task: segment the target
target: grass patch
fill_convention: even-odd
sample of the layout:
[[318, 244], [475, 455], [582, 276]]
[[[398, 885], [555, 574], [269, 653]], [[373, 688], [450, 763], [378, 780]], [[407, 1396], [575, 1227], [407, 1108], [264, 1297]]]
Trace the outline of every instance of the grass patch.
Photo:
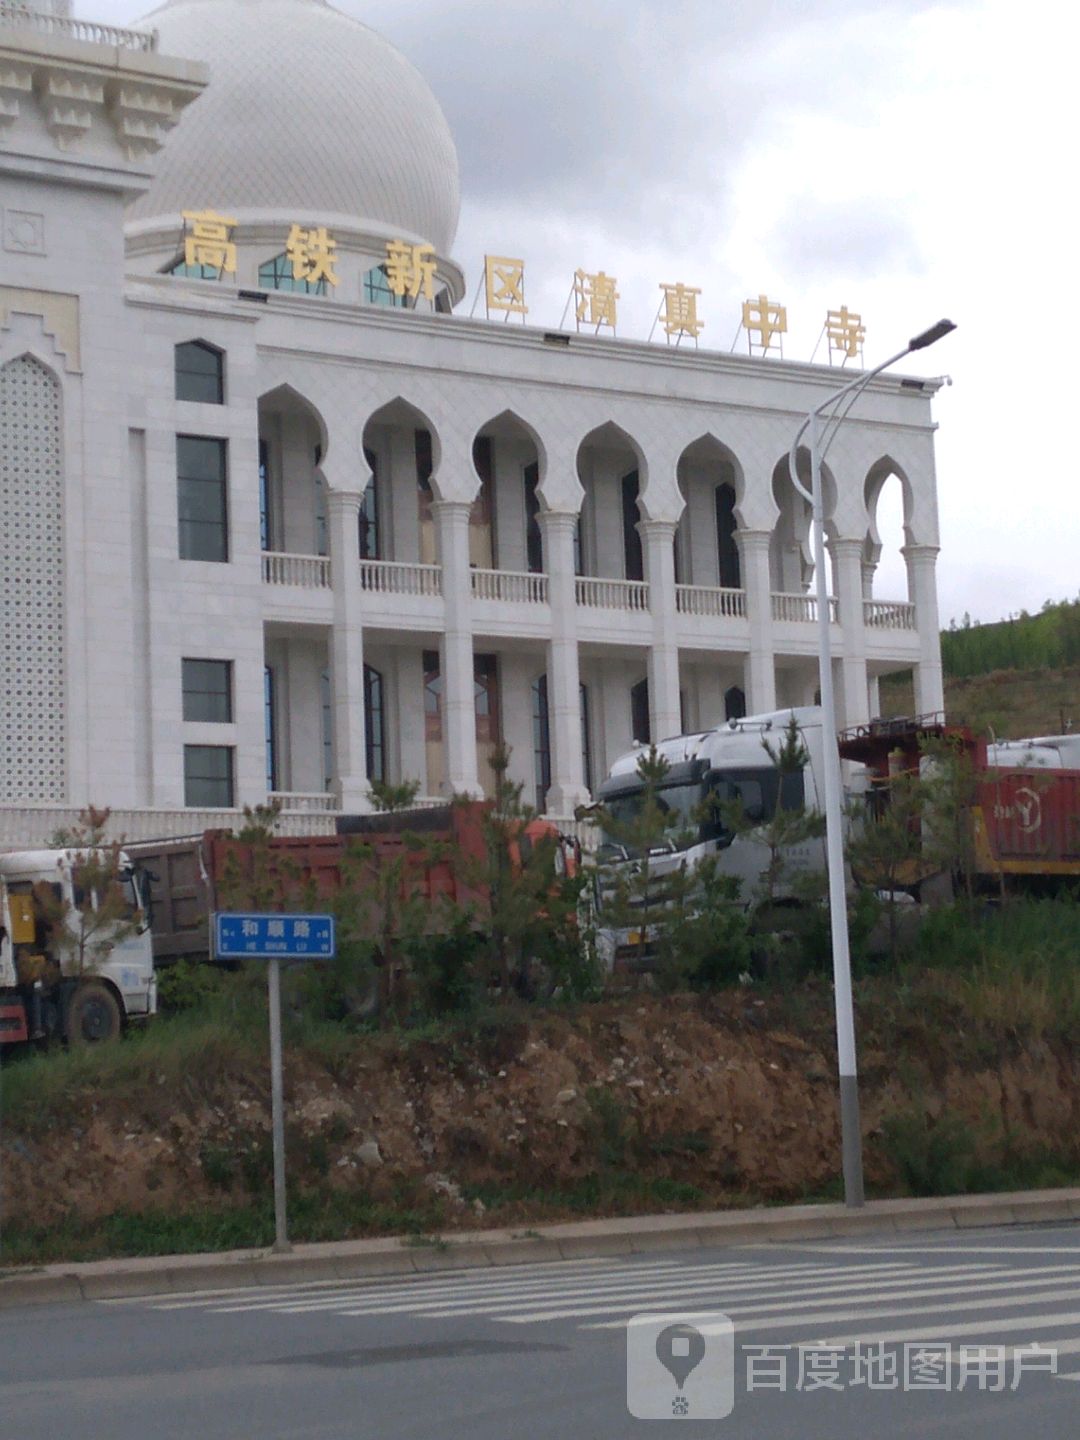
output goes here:
[[708, 1193], [693, 1184], [664, 1177], [655, 1177], [635, 1171], [605, 1168], [573, 1180], [551, 1186], [492, 1182], [462, 1188], [467, 1199], [481, 1200], [489, 1217], [508, 1210], [537, 1219], [587, 1215], [594, 1216], [660, 1210], [702, 1208], [710, 1199]]
[[[267, 1195], [238, 1206], [176, 1214], [160, 1210], [122, 1211], [94, 1220], [71, 1217], [53, 1226], [6, 1224], [0, 1237], [0, 1261], [6, 1265], [36, 1265], [67, 1261], [196, 1253], [271, 1246], [275, 1235], [273, 1200]], [[445, 1211], [438, 1197], [405, 1193], [389, 1201], [375, 1200], [363, 1193], [317, 1189], [289, 1196], [289, 1234], [294, 1242], [321, 1242], [390, 1234], [431, 1237], [445, 1224]]]

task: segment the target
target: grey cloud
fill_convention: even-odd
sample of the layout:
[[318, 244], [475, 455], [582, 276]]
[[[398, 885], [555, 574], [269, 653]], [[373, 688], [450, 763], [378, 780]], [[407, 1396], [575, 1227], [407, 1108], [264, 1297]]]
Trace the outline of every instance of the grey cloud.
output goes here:
[[868, 279], [886, 273], [918, 273], [925, 268], [925, 260], [910, 222], [895, 206], [874, 198], [854, 196], [840, 200], [825, 200], [805, 195], [793, 198], [782, 219], [769, 236], [769, 250], [791, 278], [806, 283], [842, 277], [846, 280]]

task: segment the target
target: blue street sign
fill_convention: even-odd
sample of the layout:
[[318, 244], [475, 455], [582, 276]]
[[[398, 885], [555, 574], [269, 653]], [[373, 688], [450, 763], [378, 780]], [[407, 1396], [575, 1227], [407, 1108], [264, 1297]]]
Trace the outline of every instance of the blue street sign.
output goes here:
[[214, 920], [215, 959], [326, 959], [335, 956], [335, 921], [332, 915], [252, 913], [215, 913]]

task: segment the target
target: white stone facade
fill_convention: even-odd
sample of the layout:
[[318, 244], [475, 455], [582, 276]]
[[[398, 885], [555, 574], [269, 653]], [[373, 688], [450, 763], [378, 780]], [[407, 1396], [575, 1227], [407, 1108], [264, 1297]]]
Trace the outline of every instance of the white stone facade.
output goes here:
[[[568, 816], [631, 741], [717, 724], [742, 699], [749, 711], [814, 700], [817, 640], [807, 513], [786, 475], [786, 453], [802, 416], [838, 383], [830, 368], [603, 339], [365, 303], [363, 277], [386, 256], [374, 217], [363, 214], [348, 233], [339, 287], [327, 297], [258, 288], [258, 267], [277, 253], [289, 203], [272, 198], [240, 227], [238, 277], [202, 281], [158, 272], [175, 259], [177, 240], [144, 197], [125, 244], [124, 204], [147, 189], [154, 151], [207, 78], [201, 67], [135, 45], [94, 43], [31, 25], [0, 27], [0, 357], [3, 650], [5, 673], [0, 843], [30, 841], [37, 808], [109, 804], [133, 817], [128, 831], [166, 829], [162, 813], [207, 805], [191, 756], [227, 751], [233, 807], [265, 800], [271, 787], [299, 810], [363, 809], [373, 765], [386, 780], [418, 779], [423, 796], [484, 789], [495, 738], [512, 747], [512, 774], [555, 815]], [[829, 452], [826, 479], [837, 682], [847, 724], [870, 717], [880, 674], [914, 667], [919, 711], [942, 708], [934, 570], [938, 544], [930, 383], [883, 377], [874, 382]], [[177, 436], [224, 440], [227, 560], [181, 559]], [[904, 486], [908, 596], [876, 597], [876, 497], [891, 474]], [[185, 719], [184, 660], [229, 661], [227, 718]], [[221, 354], [224, 403], [177, 399], [177, 347], [197, 341]], [[452, 304], [463, 288], [439, 236], [439, 277]], [[67, 118], [47, 98], [65, 90]], [[145, 123], [133, 139], [134, 95]]]

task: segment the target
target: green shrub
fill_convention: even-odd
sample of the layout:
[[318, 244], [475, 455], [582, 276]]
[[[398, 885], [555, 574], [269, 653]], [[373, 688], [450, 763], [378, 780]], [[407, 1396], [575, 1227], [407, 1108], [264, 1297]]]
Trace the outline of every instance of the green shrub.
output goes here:
[[883, 1132], [885, 1152], [896, 1169], [905, 1188], [912, 1196], [938, 1196], [963, 1194], [968, 1191], [975, 1166], [975, 1143], [973, 1134], [963, 1120], [947, 1112], [935, 1118], [928, 1115], [924, 1108], [919, 1107], [889, 1115], [884, 1121]]

